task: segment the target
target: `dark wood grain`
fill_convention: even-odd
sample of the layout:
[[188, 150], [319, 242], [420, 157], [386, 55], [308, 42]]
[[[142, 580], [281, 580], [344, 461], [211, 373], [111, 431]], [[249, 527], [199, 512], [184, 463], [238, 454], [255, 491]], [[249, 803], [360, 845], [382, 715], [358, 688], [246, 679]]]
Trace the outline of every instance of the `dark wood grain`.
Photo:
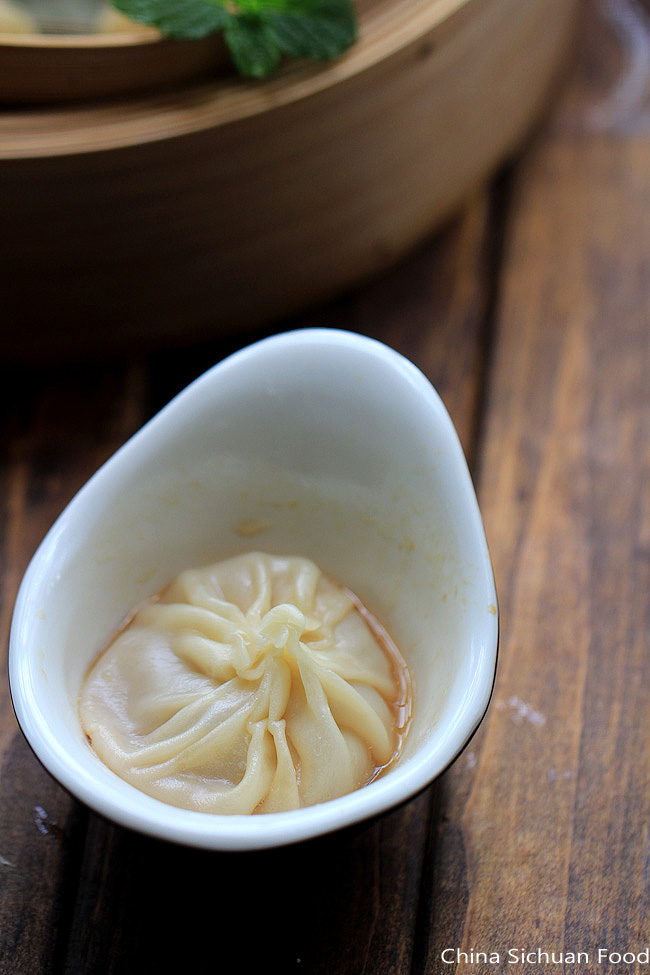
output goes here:
[[[433, 912], [424, 971], [488, 971], [468, 955], [472, 951], [498, 952], [502, 962], [488, 970], [536, 971], [536, 966], [507, 967], [508, 949], [589, 954], [590, 963], [558, 965], [553, 972], [643, 972], [643, 965], [598, 961], [598, 948], [637, 953], [650, 942], [647, 826], [650, 815], [650, 757], [648, 731], [650, 580], [648, 564], [650, 364], [650, 252], [647, 99], [618, 98], [631, 55], [619, 17], [641, 24], [636, 6], [601, 4], [587, 9], [588, 44], [602, 43], [578, 63], [565, 101], [516, 167], [500, 283], [478, 471], [480, 496], [499, 584], [502, 633], [499, 674], [489, 715], [470, 752], [444, 779], [434, 875], [440, 880], [438, 900], [454, 896], [456, 905], [445, 914]], [[444, 966], [440, 952], [449, 945], [468, 954], [457, 966]]]
[[[327, 973], [341, 971], [405, 972], [410, 964], [428, 812], [428, 793], [366, 831], [278, 851], [231, 855], [188, 850], [140, 837], [92, 818], [65, 968], [66, 973], [188, 970], [207, 975], [215, 970], [215, 958], [223, 958], [225, 939], [235, 947], [235, 958], [242, 971]], [[404, 856], [407, 836], [412, 856]]]
[[3, 402], [2, 497], [2, 594], [1, 617], [4, 678], [0, 685], [0, 971], [3, 975], [57, 971], [68, 912], [77, 884], [79, 861], [83, 847], [86, 813], [55, 784], [34, 758], [18, 730], [11, 706], [6, 675], [6, 653], [10, 617], [20, 578], [40, 540], [70, 498], [96, 469], [142, 421], [137, 406], [141, 375], [137, 366], [122, 368], [60, 368], [50, 373], [15, 370], [2, 377]]

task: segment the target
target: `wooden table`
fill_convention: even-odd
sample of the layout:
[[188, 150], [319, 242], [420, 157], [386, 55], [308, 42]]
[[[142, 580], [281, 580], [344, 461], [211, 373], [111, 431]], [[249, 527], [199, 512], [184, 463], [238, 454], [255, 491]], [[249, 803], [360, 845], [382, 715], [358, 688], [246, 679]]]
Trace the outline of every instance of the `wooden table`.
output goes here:
[[[650, 657], [650, 17], [632, 0], [590, 0], [585, 5], [575, 63], [552, 110], [516, 161], [467, 203], [459, 217], [389, 274], [331, 307], [280, 325], [329, 324], [376, 336], [410, 357], [437, 386], [460, 432], [473, 472], [493, 557], [500, 598], [502, 636], [499, 671], [492, 704], [480, 731], [454, 765], [420, 797], [364, 831], [294, 848], [253, 855], [219, 855], [178, 848], [110, 825], [71, 799], [34, 760], [14, 722], [6, 680], [0, 687], [0, 972], [15, 975], [185, 971], [193, 973], [297, 972], [336, 975], [465, 972], [646, 972], [646, 964], [598, 959], [598, 950], [638, 952], [650, 943], [650, 743], [648, 733]], [[16, 589], [30, 556], [61, 508], [106, 457], [189, 380], [240, 344], [241, 339], [114, 362], [3, 370], [2, 623], [5, 644]], [[537, 950], [565, 954], [565, 964], [537, 964]], [[488, 965], [469, 952], [499, 953], [500, 961]], [[589, 955], [572, 965], [570, 952]]]

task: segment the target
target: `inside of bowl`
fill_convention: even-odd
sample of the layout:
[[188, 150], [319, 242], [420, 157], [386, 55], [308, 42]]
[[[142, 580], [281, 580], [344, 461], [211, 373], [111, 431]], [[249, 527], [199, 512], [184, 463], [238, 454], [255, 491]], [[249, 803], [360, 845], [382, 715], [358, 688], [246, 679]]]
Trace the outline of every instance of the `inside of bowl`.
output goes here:
[[478, 678], [485, 679], [485, 656], [493, 654], [495, 605], [487, 550], [467, 469], [449, 419], [426, 380], [381, 358], [370, 363], [325, 347], [307, 356], [286, 346], [249, 367], [226, 364], [199, 380], [133, 439], [91, 481], [61, 517], [38, 554], [23, 616], [29, 621], [34, 691], [46, 722], [56, 729], [61, 747], [81, 761], [88, 750], [77, 716], [77, 698], [84, 673], [125, 617], [140, 602], [161, 588], [182, 570], [253, 550], [311, 557], [328, 575], [351, 589], [388, 629], [410, 666], [414, 689], [413, 721], [400, 765], [416, 759], [423, 744], [441, 741], [441, 756], [450, 760], [448, 738]]

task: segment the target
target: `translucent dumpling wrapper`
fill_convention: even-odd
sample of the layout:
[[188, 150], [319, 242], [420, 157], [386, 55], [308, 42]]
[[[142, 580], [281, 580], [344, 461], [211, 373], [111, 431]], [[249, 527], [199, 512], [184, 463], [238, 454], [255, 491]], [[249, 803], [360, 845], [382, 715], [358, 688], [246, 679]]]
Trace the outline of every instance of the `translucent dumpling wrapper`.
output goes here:
[[91, 668], [82, 687], [79, 712], [85, 733], [100, 758], [123, 779], [150, 795], [177, 806], [210, 813], [243, 813], [284, 811], [329, 800], [365, 785], [396, 756], [404, 733], [409, 679], [404, 663], [350, 594], [327, 578], [310, 559], [250, 553], [205, 568], [183, 572], [159, 597], [140, 608]]

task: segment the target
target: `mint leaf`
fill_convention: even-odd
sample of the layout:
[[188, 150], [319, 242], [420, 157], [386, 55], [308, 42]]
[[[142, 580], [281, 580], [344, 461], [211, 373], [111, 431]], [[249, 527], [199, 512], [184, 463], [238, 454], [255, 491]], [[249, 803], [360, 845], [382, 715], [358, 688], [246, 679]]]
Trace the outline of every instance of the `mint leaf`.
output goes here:
[[225, 26], [229, 16], [224, 6], [211, 0], [112, 0], [114, 6], [134, 21], [156, 27], [166, 36], [177, 38], [199, 39], [217, 31]]
[[282, 52], [292, 58], [312, 58], [318, 60], [330, 60], [345, 51], [356, 40], [356, 20], [353, 7], [348, 0], [287, 0], [274, 9], [270, 6], [260, 14], [269, 24]]
[[230, 17], [224, 31], [225, 40], [235, 65], [242, 75], [257, 78], [264, 78], [273, 72], [281, 60], [282, 52], [268, 24], [258, 16], [243, 13]]
[[276, 68], [283, 57], [328, 60], [335, 58], [352, 45], [356, 39], [357, 29], [353, 0], [112, 0], [115, 6], [134, 20], [157, 27], [164, 34], [174, 37], [198, 38], [221, 29], [236, 67], [244, 75], [257, 78], [266, 77]]

